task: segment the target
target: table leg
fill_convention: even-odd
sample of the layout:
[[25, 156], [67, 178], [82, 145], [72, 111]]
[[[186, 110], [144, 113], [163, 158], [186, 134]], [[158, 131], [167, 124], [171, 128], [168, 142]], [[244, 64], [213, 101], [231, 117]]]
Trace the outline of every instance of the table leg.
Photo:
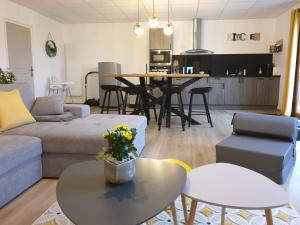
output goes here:
[[265, 211], [266, 221], [267, 225], [273, 225], [273, 221], [271, 209], [265, 209]]
[[188, 220], [188, 215], [187, 211], [186, 198], [184, 195], [181, 195], [181, 198], [183, 210], [184, 215], [185, 223], [186, 224]]
[[144, 111], [146, 118], [147, 116], [148, 124], [149, 122], [151, 118], [150, 119], [149, 103], [147, 93], [146, 86], [145, 77], [140, 77], [140, 84], [143, 89], [144, 89], [141, 98], [142, 96], [143, 108]]
[[170, 206], [171, 208], [173, 220], [174, 225], [178, 225], [177, 214], [175, 204], [175, 202], [173, 202], [173, 204], [172, 202]]
[[188, 220], [187, 225], [193, 225], [196, 212], [197, 206], [197, 202], [196, 200], [192, 200], [190, 211], [190, 214]]
[[[167, 96], [166, 105], [166, 127], [169, 128], [170, 128], [171, 124], [171, 96]], [[173, 86], [172, 85], [172, 78], [168, 78], [167, 81], [168, 88], [169, 87]]]
[[221, 225], [225, 225], [225, 218], [226, 220], [225, 216], [226, 208], [224, 207], [222, 207], [221, 216]]
[[166, 103], [166, 107], [165, 105], [166, 109], [166, 127], [169, 128], [170, 128], [171, 124], [171, 96], [167, 96]]
[[69, 87], [66, 88], [67, 95], [71, 98], [71, 102], [74, 103], [72, 93], [71, 95], [71, 91]]
[[[176, 115], [180, 116], [180, 112], [175, 108], [171, 107], [171, 112], [175, 114]], [[191, 124], [194, 125], [200, 125], [201, 123], [196, 120], [192, 118], [191, 119]], [[184, 114], [184, 118], [188, 123], [189, 121], [189, 120], [188, 116]]]

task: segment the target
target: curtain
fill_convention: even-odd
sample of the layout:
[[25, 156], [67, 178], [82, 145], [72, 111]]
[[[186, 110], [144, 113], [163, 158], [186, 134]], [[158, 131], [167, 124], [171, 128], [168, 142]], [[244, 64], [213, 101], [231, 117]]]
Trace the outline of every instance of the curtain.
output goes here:
[[281, 110], [281, 114], [288, 116], [292, 115], [293, 104], [295, 107], [295, 97], [294, 99], [295, 88], [297, 85], [295, 87], [296, 76], [298, 64], [298, 59], [297, 61], [298, 56], [299, 40], [300, 16], [300, 9], [295, 9], [297, 10], [292, 10], [291, 15], [290, 27], [289, 44], [288, 48], [286, 68], [285, 77], [285, 84], [284, 88], [282, 105]]
[[[299, 49], [298, 47], [297, 58], [296, 65], [295, 78], [294, 87], [293, 100], [292, 109], [292, 113], [291, 115], [295, 117], [300, 118], [300, 82], [299, 76], [300, 68], [299, 69], [300, 65], [299, 63], [300, 57], [300, 35], [299, 33], [298, 43]], [[300, 31], [299, 32], [300, 34]]]

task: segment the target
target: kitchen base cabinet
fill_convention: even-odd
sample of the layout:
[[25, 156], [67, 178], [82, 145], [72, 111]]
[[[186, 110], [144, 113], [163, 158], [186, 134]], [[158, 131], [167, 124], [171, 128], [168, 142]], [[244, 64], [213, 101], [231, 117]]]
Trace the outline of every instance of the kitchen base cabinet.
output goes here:
[[257, 100], [256, 104], [258, 105], [269, 106], [274, 106], [278, 104], [279, 92], [280, 79], [277, 77], [273, 77], [265, 78], [267, 77], [263, 78], [257, 78], [257, 94], [259, 97]]
[[225, 105], [240, 105], [241, 103], [241, 96], [240, 98], [241, 87], [240, 78], [228, 78], [226, 79], [225, 80]]
[[258, 99], [257, 90], [257, 79], [255, 78], [239, 78], [240, 80], [240, 104], [243, 105], [256, 105], [257, 99]]
[[208, 82], [208, 86], [212, 87], [212, 90], [209, 92], [208, 97], [208, 103], [212, 105], [224, 105], [225, 103], [225, 78], [209, 78]]
[[[212, 87], [212, 90], [206, 95], [209, 105], [217, 107], [221, 107], [223, 109], [244, 109], [250, 108], [253, 109], [253, 107], [262, 108], [264, 107], [269, 109], [273, 108], [276, 109], [278, 103], [279, 91], [279, 87], [280, 77], [218, 77], [211, 77], [209, 78], [203, 78], [189, 86], [182, 92], [183, 103], [185, 106], [189, 105], [190, 97], [189, 91], [193, 88], [206, 87]], [[195, 95], [193, 99], [193, 104], [196, 108], [198, 106], [202, 108], [203, 106], [203, 99], [201, 95]], [[180, 79], [173, 79], [173, 85], [179, 84], [189, 80], [184, 78]], [[176, 96], [172, 96], [172, 104], [178, 104], [178, 100]]]

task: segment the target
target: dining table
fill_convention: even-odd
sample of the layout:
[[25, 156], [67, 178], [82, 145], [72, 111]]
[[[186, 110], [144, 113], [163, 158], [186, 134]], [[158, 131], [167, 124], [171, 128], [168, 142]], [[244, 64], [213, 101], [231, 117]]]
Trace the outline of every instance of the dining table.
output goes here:
[[[141, 96], [143, 104], [143, 110], [149, 124], [150, 118], [151, 120], [149, 109], [149, 102], [150, 98], [153, 104], [161, 104], [162, 96], [158, 97], [153, 96], [152, 94], [147, 91], [147, 79], [154, 78], [166, 79], [168, 87], [172, 87], [173, 79], [184, 78], [189, 78], [180, 84], [175, 84], [183, 88], [183, 89], [203, 78], [208, 78], [210, 74], [203, 74], [205, 73], [197, 74], [176, 74], [154, 73], [144, 73], [146, 74], [139, 73], [134, 74], [103, 74], [104, 77], [108, 77], [113, 78], [125, 85], [132, 87], [137, 86], [129, 79], [134, 78], [139, 78], [140, 86], [144, 90]], [[178, 109], [172, 106], [171, 97], [168, 97], [166, 103], [166, 127], [170, 127], [171, 113], [180, 116], [180, 113]], [[201, 124], [197, 120], [191, 119], [191, 124]], [[188, 121], [188, 117], [185, 113], [184, 117], [186, 121]]]

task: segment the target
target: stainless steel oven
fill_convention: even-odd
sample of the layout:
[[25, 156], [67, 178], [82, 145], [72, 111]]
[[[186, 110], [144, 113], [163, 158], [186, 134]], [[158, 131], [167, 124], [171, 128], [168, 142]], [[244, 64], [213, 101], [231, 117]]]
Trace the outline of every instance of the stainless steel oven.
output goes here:
[[150, 66], [170, 66], [172, 62], [172, 50], [150, 50]]

